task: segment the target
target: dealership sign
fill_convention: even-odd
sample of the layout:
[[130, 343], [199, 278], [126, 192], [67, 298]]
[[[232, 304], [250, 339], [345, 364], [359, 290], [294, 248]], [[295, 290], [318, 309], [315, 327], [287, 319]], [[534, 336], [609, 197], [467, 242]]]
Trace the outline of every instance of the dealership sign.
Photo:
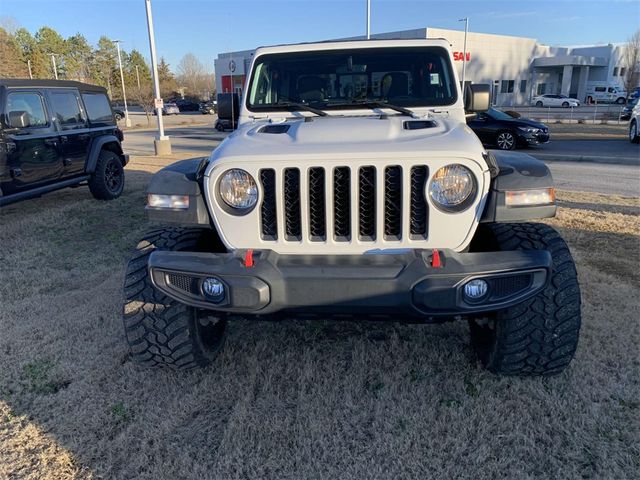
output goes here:
[[[463, 61], [465, 57], [464, 52], [453, 52], [453, 57], [454, 61]], [[470, 52], [466, 52], [466, 61], [469, 62], [471, 58], [471, 56]]]

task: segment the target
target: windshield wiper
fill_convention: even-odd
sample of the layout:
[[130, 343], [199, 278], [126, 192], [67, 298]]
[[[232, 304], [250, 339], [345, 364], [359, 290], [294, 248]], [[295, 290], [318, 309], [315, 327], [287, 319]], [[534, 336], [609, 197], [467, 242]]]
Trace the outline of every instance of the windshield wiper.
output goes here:
[[350, 102], [339, 103], [337, 104], [332, 104], [332, 106], [339, 105], [356, 105], [377, 108], [387, 108], [395, 111], [407, 116], [415, 117], [416, 116], [415, 112], [403, 107], [391, 104], [382, 100], [366, 99], [361, 100], [354, 100]]
[[276, 106], [292, 108], [296, 108], [300, 110], [308, 111], [315, 114], [319, 116], [329, 116], [325, 111], [315, 108], [303, 103], [288, 101], [279, 101], [274, 104]]

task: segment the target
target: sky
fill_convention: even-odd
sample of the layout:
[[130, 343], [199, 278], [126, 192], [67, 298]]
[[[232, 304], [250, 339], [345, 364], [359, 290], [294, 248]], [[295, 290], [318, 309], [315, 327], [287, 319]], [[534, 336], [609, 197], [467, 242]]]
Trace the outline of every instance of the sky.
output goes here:
[[[366, 0], [151, 0], [152, 4], [158, 56], [164, 56], [174, 70], [184, 54], [193, 52], [209, 70], [213, 71], [213, 61], [219, 52], [245, 50], [264, 45], [316, 41], [364, 34], [366, 26]], [[602, 44], [624, 42], [640, 25], [640, 0], [535, 0], [372, 0], [371, 33], [426, 27], [462, 29], [461, 17], [469, 17], [469, 31], [536, 38], [541, 43], [552, 45]], [[122, 41], [125, 50], [138, 49], [148, 58], [149, 52], [144, 0], [0, 0], [0, 24], [9, 17], [33, 33], [42, 26], [49, 25], [66, 37], [80, 32], [94, 45], [102, 34]]]

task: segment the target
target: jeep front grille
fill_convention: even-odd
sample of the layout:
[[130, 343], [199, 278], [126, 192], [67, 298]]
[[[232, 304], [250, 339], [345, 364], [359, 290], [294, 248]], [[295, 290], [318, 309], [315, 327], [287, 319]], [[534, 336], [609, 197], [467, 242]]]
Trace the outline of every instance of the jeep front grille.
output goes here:
[[[413, 240], [426, 240], [428, 235], [428, 207], [425, 197], [425, 188], [428, 177], [428, 167], [421, 165], [405, 168], [397, 165], [381, 166], [364, 165], [351, 167], [341, 166], [332, 168], [314, 167], [304, 170], [296, 168], [261, 169], [259, 175], [263, 195], [260, 206], [261, 238], [266, 241], [305, 242], [323, 242], [330, 238], [337, 242], [349, 242], [356, 239], [362, 243], [374, 243], [383, 238], [386, 243], [401, 242], [406, 236]], [[284, 223], [279, 230], [283, 238], [278, 238], [278, 218]]]

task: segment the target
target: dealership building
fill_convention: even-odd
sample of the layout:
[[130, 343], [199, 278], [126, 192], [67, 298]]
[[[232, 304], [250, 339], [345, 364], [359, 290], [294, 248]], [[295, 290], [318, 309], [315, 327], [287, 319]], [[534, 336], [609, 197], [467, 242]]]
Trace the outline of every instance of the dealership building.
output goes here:
[[[494, 105], [507, 106], [528, 104], [533, 96], [543, 94], [562, 94], [585, 101], [587, 85], [612, 86], [623, 87], [623, 78], [626, 73], [623, 58], [624, 44], [554, 47], [538, 43], [536, 39], [520, 37], [467, 32], [466, 77], [467, 82], [491, 84]], [[216, 82], [219, 93], [236, 91], [241, 94], [250, 66], [254, 50], [220, 54], [215, 61]], [[406, 39], [445, 38], [451, 43], [459, 77], [462, 72], [464, 41], [464, 31], [431, 28], [418, 29], [372, 35], [372, 39]]]

